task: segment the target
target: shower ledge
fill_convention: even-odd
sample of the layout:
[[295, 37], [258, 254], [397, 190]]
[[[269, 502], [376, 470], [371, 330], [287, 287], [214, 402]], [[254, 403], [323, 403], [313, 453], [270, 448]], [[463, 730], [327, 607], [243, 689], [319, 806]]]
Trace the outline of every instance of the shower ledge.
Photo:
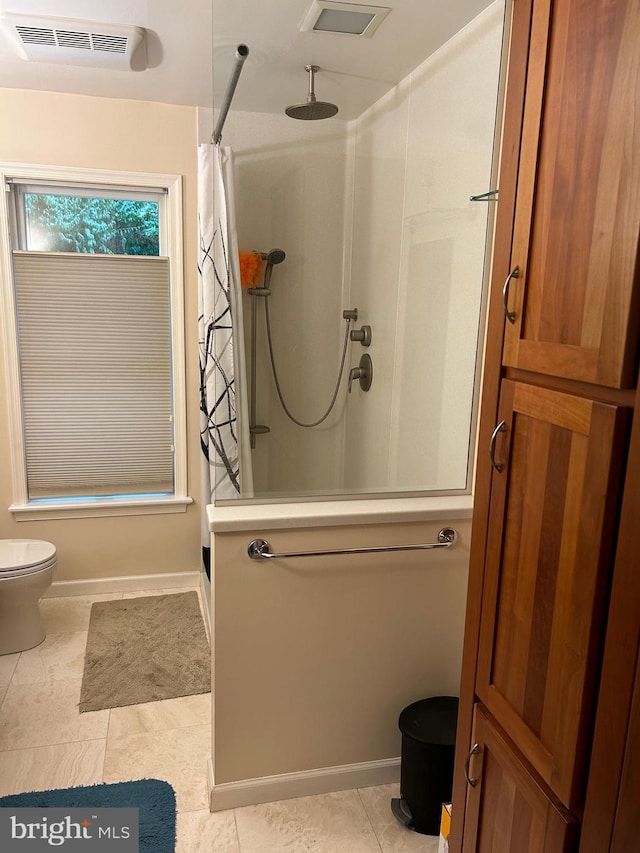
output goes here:
[[323, 527], [345, 525], [362, 525], [422, 521], [449, 521], [472, 518], [473, 495], [452, 496], [363, 499], [343, 501], [307, 501], [298, 503], [225, 505], [221, 506], [207, 505], [209, 531], [218, 533], [298, 527]]

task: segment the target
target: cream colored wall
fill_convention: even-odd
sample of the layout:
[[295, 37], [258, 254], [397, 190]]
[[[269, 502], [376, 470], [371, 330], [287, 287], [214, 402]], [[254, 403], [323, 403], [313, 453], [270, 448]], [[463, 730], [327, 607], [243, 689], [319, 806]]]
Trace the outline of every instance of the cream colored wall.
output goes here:
[[[0, 367], [0, 518], [0, 538], [38, 538], [53, 541], [58, 551], [57, 580], [66, 580], [193, 571], [199, 571], [200, 561], [197, 310], [196, 233], [196, 166], [197, 126], [195, 109], [162, 104], [40, 92], [0, 89], [0, 161], [183, 175], [185, 323], [187, 385], [188, 489], [195, 502], [185, 513], [172, 514], [16, 522], [8, 509], [12, 501], [4, 362]], [[0, 347], [0, 360], [5, 361]]]
[[470, 522], [460, 520], [450, 523], [460, 532], [457, 545], [447, 550], [289, 559], [253, 563], [246, 554], [247, 543], [256, 536], [269, 540], [273, 551], [394, 545], [434, 541], [445, 521], [316, 528], [264, 530], [214, 534], [215, 566], [212, 578], [214, 671], [214, 784], [394, 758], [401, 754], [397, 717], [405, 705], [430, 695], [458, 695], [464, 619]]

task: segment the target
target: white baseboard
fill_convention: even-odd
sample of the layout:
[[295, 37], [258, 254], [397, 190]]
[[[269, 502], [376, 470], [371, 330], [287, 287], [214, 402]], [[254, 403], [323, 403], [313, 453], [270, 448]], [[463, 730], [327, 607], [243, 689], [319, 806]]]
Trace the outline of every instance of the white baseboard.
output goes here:
[[210, 583], [205, 572], [201, 571], [199, 576], [200, 578], [199, 586], [200, 590], [200, 599], [202, 607], [205, 626], [209, 640], [211, 642], [211, 604]]
[[391, 759], [339, 766], [251, 779], [216, 785], [211, 758], [208, 763], [208, 776], [210, 788], [210, 811], [219, 811], [244, 806], [342, 790], [381, 785], [400, 781], [400, 758]]
[[[211, 800], [211, 793], [215, 787], [214, 774], [213, 763], [211, 754], [208, 755], [207, 762], [207, 773], [208, 789], [210, 793], [210, 802]], [[213, 810], [211, 807], [210, 809], [212, 812]]]
[[86, 579], [67, 581], [55, 581], [45, 595], [47, 598], [67, 596], [93, 595], [116, 592], [129, 592], [154, 589], [187, 588], [199, 588], [201, 581], [199, 572], [175, 573]]

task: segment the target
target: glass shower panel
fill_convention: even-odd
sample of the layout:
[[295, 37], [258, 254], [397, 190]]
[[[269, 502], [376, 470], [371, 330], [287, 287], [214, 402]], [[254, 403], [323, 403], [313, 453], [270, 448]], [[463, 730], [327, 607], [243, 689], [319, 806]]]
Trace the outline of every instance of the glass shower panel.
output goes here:
[[494, 201], [473, 202], [470, 197], [490, 190], [503, 25], [501, 4], [493, 4], [411, 75], [411, 106], [408, 132], [399, 310], [394, 386], [397, 390], [393, 433], [398, 436], [392, 477], [398, 489], [454, 490], [467, 488], [471, 421], [489, 214]]
[[[281, 409], [271, 373], [264, 324], [264, 304], [258, 305], [258, 422], [270, 426], [270, 432], [257, 436], [253, 452], [257, 499], [404, 492], [469, 492], [476, 369], [488, 240], [495, 197], [476, 203], [469, 198], [491, 191], [505, 5], [504, 0], [496, 0], [358, 117], [345, 122], [339, 115], [325, 122], [294, 122], [282, 114], [229, 112], [224, 140], [236, 150], [238, 231], [241, 251], [269, 252], [275, 245], [286, 252], [286, 260], [274, 269], [269, 300], [276, 360], [282, 365], [282, 387], [289, 407], [301, 420], [310, 421], [322, 413], [334, 383], [340, 354], [343, 309], [358, 308], [357, 328], [371, 326], [372, 342], [365, 351], [357, 340], [351, 343], [334, 414], [318, 428], [306, 429], [292, 423]], [[364, 392], [356, 381], [348, 394], [346, 377], [366, 351], [373, 361], [372, 389]]]

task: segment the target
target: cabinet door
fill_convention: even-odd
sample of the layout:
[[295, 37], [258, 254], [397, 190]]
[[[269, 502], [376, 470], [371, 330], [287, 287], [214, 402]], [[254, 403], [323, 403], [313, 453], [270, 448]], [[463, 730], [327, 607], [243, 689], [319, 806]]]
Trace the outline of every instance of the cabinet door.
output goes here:
[[475, 714], [474, 737], [476, 754], [469, 763], [469, 773], [474, 785], [469, 787], [463, 846], [463, 851], [473, 853], [568, 853], [575, 848], [575, 819], [559, 805], [552, 802], [540, 785], [527, 770], [515, 752], [488, 717], [477, 706]]
[[638, 848], [640, 836], [640, 811], [638, 807], [640, 800], [640, 770], [638, 764], [640, 757], [640, 659], [638, 659], [634, 692], [628, 727], [624, 761], [618, 796], [618, 804], [610, 849], [611, 853], [623, 853]]
[[492, 476], [485, 578], [482, 606], [476, 694], [563, 803], [575, 811], [582, 795], [580, 783], [592, 710], [602, 619], [614, 533], [612, 519], [617, 502], [627, 412], [621, 408], [521, 383], [503, 381], [499, 414], [506, 427], [496, 440], [495, 456], [504, 460]]
[[505, 308], [511, 319], [505, 321], [504, 364], [528, 370], [613, 387], [633, 386], [638, 332], [632, 315], [637, 312], [638, 288], [636, 270], [640, 224], [640, 52], [637, 37], [640, 27], [640, 7], [636, 0], [582, 0], [578, 3], [535, 0], [534, 5], [511, 263], [512, 277], [505, 287]]

